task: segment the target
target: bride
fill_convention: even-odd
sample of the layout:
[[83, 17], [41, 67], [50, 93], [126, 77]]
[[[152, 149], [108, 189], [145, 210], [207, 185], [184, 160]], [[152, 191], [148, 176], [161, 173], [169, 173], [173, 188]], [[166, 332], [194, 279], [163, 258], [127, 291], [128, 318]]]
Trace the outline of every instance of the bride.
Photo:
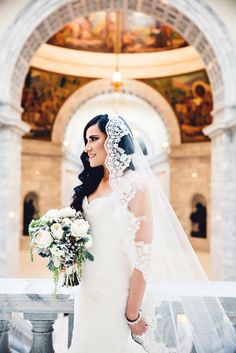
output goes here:
[[149, 167], [125, 120], [117, 115], [97, 115], [86, 126], [84, 130], [85, 147], [81, 157], [84, 169], [79, 176], [80, 185], [75, 188], [71, 206], [78, 211], [82, 211], [90, 224], [94, 244], [91, 251], [94, 256], [94, 262], [86, 262], [84, 266], [83, 279], [77, 289], [75, 300], [73, 338], [68, 353], [168, 353], [172, 352], [185, 353], [195, 352], [200, 353], [233, 353], [236, 347], [236, 339], [234, 330], [218, 299], [210, 295], [203, 296], [201, 289], [207, 279], [189, 242], [167, 199], [157, 183], [156, 178]]

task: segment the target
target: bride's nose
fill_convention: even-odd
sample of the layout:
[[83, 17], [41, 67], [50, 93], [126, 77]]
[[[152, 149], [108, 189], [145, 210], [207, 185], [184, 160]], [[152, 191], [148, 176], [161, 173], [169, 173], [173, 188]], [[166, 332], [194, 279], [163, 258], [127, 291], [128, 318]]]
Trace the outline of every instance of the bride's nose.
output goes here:
[[89, 145], [89, 141], [88, 141], [84, 148], [84, 152], [87, 153], [89, 151], [91, 151], [91, 146]]

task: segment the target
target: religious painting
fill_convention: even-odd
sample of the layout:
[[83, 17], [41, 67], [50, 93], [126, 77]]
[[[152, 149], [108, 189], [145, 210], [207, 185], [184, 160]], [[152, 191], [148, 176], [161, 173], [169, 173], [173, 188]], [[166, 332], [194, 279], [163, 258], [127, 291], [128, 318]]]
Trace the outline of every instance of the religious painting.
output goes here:
[[210, 85], [205, 69], [197, 72], [175, 76], [162, 78], [156, 78], [144, 79], [143, 81], [151, 86], [163, 95], [171, 105], [178, 119], [181, 131], [182, 142], [194, 142], [209, 141], [208, 137], [203, 134], [203, 128], [212, 123], [212, 119], [213, 99]]
[[168, 25], [157, 20], [152, 17], [142, 13], [134, 12], [125, 13], [108, 11], [109, 12], [97, 12], [89, 14], [86, 16], [80, 17], [68, 23], [59, 31], [55, 35], [49, 39], [48, 43], [54, 45], [63, 47], [73, 49], [97, 52], [114, 53], [114, 52], [131, 53], [152, 52], [180, 48], [188, 45], [185, 39]]
[[[180, 126], [182, 142], [194, 142], [209, 141], [208, 137], [204, 135], [202, 129], [212, 123], [212, 116], [213, 102], [210, 84], [205, 69], [197, 72], [175, 76], [162, 78], [153, 78], [140, 80], [151, 86], [163, 95], [172, 107], [177, 117]], [[26, 78], [22, 99], [22, 106], [24, 110], [23, 116], [23, 120], [31, 125], [31, 131], [23, 137], [28, 138], [32, 138], [50, 140], [54, 122], [59, 110], [63, 104], [72, 93], [94, 78], [77, 77], [49, 72], [42, 70], [31, 68]]]
[[53, 125], [58, 112], [62, 105], [73, 92], [92, 80], [92, 79], [66, 75], [49, 72], [33, 68], [30, 69], [26, 77], [22, 98], [22, 106], [24, 110], [23, 115], [23, 120], [31, 126], [30, 132], [23, 137], [28, 138], [33, 138], [37, 139], [50, 140]]

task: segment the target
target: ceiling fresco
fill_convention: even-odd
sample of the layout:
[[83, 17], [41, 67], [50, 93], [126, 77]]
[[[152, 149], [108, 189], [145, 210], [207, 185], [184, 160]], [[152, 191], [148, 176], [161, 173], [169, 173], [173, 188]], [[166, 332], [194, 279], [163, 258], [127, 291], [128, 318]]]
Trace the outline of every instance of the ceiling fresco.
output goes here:
[[208, 137], [203, 134], [203, 128], [212, 123], [213, 98], [209, 81], [205, 69], [197, 72], [164, 78], [154, 78], [141, 80], [151, 86], [156, 90], [163, 95], [172, 107], [177, 117], [179, 125], [180, 125], [181, 137], [182, 142], [194, 142], [209, 141]]
[[[211, 88], [205, 71], [203, 70], [193, 73], [163, 78], [154, 78], [141, 80], [152, 87], [165, 97], [174, 110], [180, 126], [182, 142], [195, 142], [208, 141], [209, 139], [203, 134], [202, 129], [212, 122], [212, 117], [211, 112], [213, 108], [213, 102]], [[31, 125], [31, 132], [23, 137], [27, 138], [50, 140], [54, 122], [60, 108], [70, 95], [87, 83], [93, 80], [93, 78], [88, 78], [65, 75], [49, 72], [37, 69], [31, 67], [26, 78], [22, 99], [22, 106], [24, 110], [23, 116], [23, 120]]]
[[[80, 17], [67, 24], [59, 31], [55, 35], [49, 39], [48, 44], [73, 49], [97, 52], [113, 53], [116, 52], [118, 37], [118, 42], [119, 52], [126, 53], [131, 53], [154, 52], [179, 48], [187, 46], [188, 44], [185, 39], [181, 36], [169, 26], [156, 20], [151, 16], [136, 12], [123, 13], [121, 12], [95, 12], [83, 17]], [[117, 28], [119, 32], [117, 37]], [[117, 27], [117, 22], [120, 25]]]
[[59, 74], [37, 69], [31, 67], [26, 78], [22, 98], [22, 106], [24, 110], [23, 115], [23, 120], [29, 124], [30, 124], [31, 128], [30, 132], [23, 137], [46, 140], [50, 140], [53, 126], [55, 119], [60, 108], [70, 95], [85, 84], [91, 81], [93, 79]]

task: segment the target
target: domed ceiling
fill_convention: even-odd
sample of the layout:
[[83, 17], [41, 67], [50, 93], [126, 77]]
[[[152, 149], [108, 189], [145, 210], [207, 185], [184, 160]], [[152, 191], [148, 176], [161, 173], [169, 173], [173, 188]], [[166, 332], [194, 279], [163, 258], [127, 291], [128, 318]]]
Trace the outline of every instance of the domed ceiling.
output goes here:
[[[121, 53], [137, 53], [154, 52], [175, 49], [188, 46], [188, 42], [175, 31], [167, 25], [156, 20], [150, 16], [136, 12], [123, 13], [119, 12], [96, 12], [90, 14], [85, 17], [80, 17], [65, 25], [62, 29], [49, 39], [48, 44], [73, 49], [97, 52], [109, 53], [113, 53], [117, 51], [117, 44]], [[117, 41], [117, 27], [118, 29], [118, 44]]]
[[203, 128], [212, 122], [212, 114], [213, 102], [210, 84], [202, 61], [195, 49], [191, 46], [175, 31], [164, 23], [159, 22], [147, 15], [135, 12], [124, 13], [118, 12], [95, 12], [68, 23], [48, 40], [47, 44], [43, 44], [32, 60], [26, 79], [22, 97], [23, 120], [31, 125], [31, 131], [23, 137], [28, 138], [50, 140], [55, 120], [59, 110], [71, 94], [92, 80], [106, 77], [111, 79], [117, 62], [117, 54], [119, 52], [120, 70], [124, 78], [129, 78], [142, 81], [156, 90], [166, 99], [174, 111], [180, 127], [182, 142], [200, 142], [209, 141], [208, 137], [203, 134]]

